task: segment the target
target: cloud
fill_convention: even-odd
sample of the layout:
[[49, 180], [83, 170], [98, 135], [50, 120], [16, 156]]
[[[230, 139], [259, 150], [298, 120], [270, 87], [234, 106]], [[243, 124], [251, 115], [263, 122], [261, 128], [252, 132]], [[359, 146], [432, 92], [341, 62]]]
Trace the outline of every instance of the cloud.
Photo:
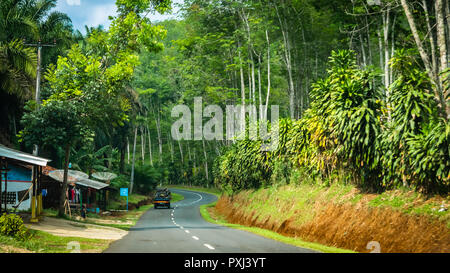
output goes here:
[[80, 6], [81, 4], [81, 0], [66, 0], [66, 3], [71, 6]]
[[110, 4], [108, 5], [102, 5], [94, 6], [90, 7], [90, 11], [86, 18], [83, 25], [94, 26], [102, 25], [106, 28], [108, 28], [110, 23], [109, 18], [109, 16], [113, 16], [116, 15], [116, 8], [115, 4]]

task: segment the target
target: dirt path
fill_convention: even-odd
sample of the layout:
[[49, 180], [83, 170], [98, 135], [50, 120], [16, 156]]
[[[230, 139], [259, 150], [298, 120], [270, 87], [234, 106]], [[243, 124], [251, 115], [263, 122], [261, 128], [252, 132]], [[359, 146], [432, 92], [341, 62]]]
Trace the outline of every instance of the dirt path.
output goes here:
[[79, 223], [62, 219], [55, 218], [51, 217], [45, 217], [37, 223], [24, 223], [28, 228], [47, 232], [57, 236], [70, 237], [77, 237], [97, 239], [114, 240], [120, 239], [128, 233], [127, 231], [115, 228], [96, 225], [91, 224]]

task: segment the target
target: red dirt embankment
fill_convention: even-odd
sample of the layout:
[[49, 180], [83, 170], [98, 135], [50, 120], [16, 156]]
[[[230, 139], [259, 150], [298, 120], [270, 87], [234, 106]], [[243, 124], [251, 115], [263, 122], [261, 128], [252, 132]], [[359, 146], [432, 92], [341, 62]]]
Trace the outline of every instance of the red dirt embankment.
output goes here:
[[[368, 205], [367, 198], [363, 198], [357, 202], [351, 202], [338, 203], [321, 200], [314, 202], [306, 207], [309, 211], [298, 209], [293, 203], [294, 199], [284, 200], [269, 198], [270, 194], [263, 196], [256, 196], [250, 192], [243, 192], [231, 197], [223, 196], [219, 199], [215, 208], [216, 212], [224, 217], [228, 222], [248, 226], [252, 226], [271, 230], [288, 236], [301, 238], [306, 241], [315, 242], [325, 245], [352, 250], [359, 252], [371, 252], [367, 244], [373, 240], [379, 243], [381, 252], [409, 253], [450, 252], [450, 231], [445, 222], [428, 215], [409, 214], [386, 207], [372, 207]], [[263, 209], [272, 206], [278, 206], [278, 212], [262, 213]], [[263, 200], [264, 208], [257, 204]], [[287, 210], [293, 210], [287, 214]]]

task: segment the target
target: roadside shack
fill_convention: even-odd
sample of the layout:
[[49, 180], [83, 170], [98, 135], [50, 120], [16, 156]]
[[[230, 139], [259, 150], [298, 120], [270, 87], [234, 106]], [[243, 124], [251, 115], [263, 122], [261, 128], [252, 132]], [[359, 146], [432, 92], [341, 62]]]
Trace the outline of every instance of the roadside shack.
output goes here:
[[[88, 211], [97, 212], [100, 210], [106, 210], [107, 202], [107, 193], [109, 189], [109, 185], [104, 183], [86, 178], [78, 179], [71, 179], [70, 170], [69, 173], [69, 180], [66, 195], [67, 200], [71, 210], [80, 210], [84, 204]], [[43, 171], [42, 187], [46, 194], [44, 198], [44, 204], [46, 208], [58, 208], [59, 204], [61, 188], [62, 188], [62, 177], [55, 179], [56, 175], [52, 177], [51, 173], [57, 171], [62, 171], [50, 167]]]
[[[0, 213], [7, 212], [13, 210], [26, 210], [31, 209], [32, 213], [31, 222], [38, 222], [38, 217], [42, 212], [42, 195], [41, 186], [42, 170], [50, 160], [19, 151], [0, 144]], [[26, 168], [27, 164], [32, 168]]]
[[107, 207], [109, 185], [101, 182], [90, 179], [84, 179], [74, 183], [70, 188], [72, 200], [72, 204], [78, 204], [77, 207], [80, 206], [85, 205], [88, 211], [97, 213], [101, 210], [105, 211]]

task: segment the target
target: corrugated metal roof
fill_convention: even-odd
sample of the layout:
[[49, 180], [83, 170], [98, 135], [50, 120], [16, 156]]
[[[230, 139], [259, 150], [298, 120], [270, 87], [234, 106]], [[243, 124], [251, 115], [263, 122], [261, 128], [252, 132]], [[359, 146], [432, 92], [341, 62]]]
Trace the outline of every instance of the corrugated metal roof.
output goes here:
[[93, 180], [89, 179], [82, 179], [84, 180], [76, 181], [75, 184], [76, 184], [88, 187], [93, 188], [98, 190], [109, 186], [108, 184]]
[[0, 157], [4, 157], [28, 163], [34, 165], [42, 166], [46, 166], [49, 161], [51, 161], [51, 160], [39, 157], [26, 153], [16, 150], [12, 149], [0, 144]]

